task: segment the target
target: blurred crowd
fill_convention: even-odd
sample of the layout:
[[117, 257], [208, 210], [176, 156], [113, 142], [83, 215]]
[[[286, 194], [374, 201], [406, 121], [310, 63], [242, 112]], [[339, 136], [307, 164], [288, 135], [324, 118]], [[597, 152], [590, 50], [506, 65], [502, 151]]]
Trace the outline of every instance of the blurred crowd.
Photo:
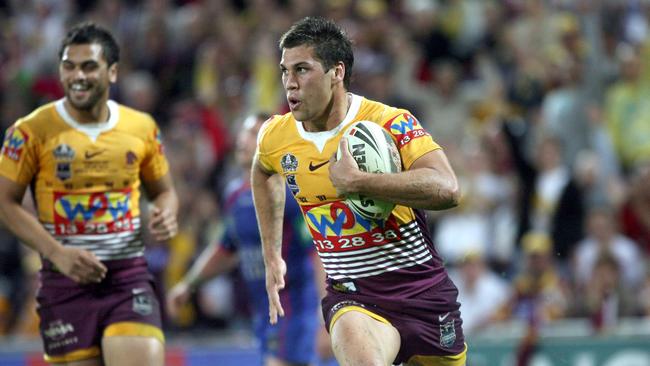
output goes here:
[[[111, 93], [114, 100], [152, 114], [161, 126], [181, 204], [179, 235], [168, 243], [150, 242], [148, 258], [163, 291], [177, 282], [204, 245], [219, 238], [222, 187], [237, 173], [231, 161], [236, 133], [246, 117], [255, 112], [282, 113], [287, 111], [280, 80], [278, 38], [296, 20], [308, 15], [324, 15], [342, 24], [356, 44], [351, 92], [410, 110], [444, 148], [461, 181], [463, 200], [456, 210], [429, 213], [430, 228], [438, 248], [459, 287], [466, 332], [470, 334], [494, 322], [519, 319], [534, 327], [565, 318], [589, 318], [595, 333], [609, 330], [622, 316], [650, 317], [650, 102], [650, 0], [632, 0], [140, 0], [136, 1], [90, 0], [0, 0], [0, 126], [3, 130], [39, 105], [62, 97], [57, 62], [58, 45], [70, 25], [88, 19], [111, 28], [122, 47], [118, 81]], [[0, 227], [0, 334], [37, 334], [37, 321], [33, 309], [39, 260]], [[229, 327], [246, 316], [236, 273], [206, 284], [180, 318], [167, 323], [170, 330]]]

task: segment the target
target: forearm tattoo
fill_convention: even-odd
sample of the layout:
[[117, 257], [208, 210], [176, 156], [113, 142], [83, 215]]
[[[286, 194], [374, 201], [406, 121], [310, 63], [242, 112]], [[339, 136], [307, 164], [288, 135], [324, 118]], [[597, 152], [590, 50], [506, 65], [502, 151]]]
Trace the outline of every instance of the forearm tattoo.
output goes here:
[[[282, 219], [284, 208], [284, 199], [280, 199], [285, 196], [284, 186], [284, 182], [278, 179], [270, 182], [270, 191], [271, 207], [272, 215], [276, 219], [272, 221], [278, 225], [273, 229], [281, 232], [282, 228]], [[275, 242], [273, 243], [274, 247], [279, 248], [282, 246], [282, 235], [280, 234], [276, 236]]]

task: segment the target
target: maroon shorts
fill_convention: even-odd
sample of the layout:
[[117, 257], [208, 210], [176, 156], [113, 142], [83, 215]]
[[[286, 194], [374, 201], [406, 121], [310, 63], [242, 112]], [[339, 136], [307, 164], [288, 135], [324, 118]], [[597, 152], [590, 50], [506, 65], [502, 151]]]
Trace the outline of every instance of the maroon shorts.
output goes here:
[[53, 362], [70, 362], [99, 356], [101, 352], [101, 341], [104, 336], [121, 335], [146, 336], [156, 337], [163, 341], [160, 305], [154, 289], [154, 285], [143, 258], [103, 262], [108, 268], [107, 276], [100, 284], [79, 285], [55, 270], [46, 262], [41, 273], [41, 287], [37, 295], [38, 311], [40, 318], [40, 331], [44, 346], [46, 360]]
[[447, 278], [435, 286], [424, 291], [417, 296], [408, 299], [378, 298], [366, 297], [360, 294], [348, 293], [341, 293], [328, 289], [328, 293], [322, 302], [322, 307], [327, 329], [331, 329], [331, 322], [337, 318], [336, 314], [346, 307], [359, 307], [368, 312], [382, 317], [398, 330], [401, 338], [401, 346], [394, 363], [398, 364], [409, 360], [415, 356], [445, 356], [464, 355], [465, 347], [461, 318], [459, 309], [460, 305], [457, 301], [458, 291], [452, 281]]

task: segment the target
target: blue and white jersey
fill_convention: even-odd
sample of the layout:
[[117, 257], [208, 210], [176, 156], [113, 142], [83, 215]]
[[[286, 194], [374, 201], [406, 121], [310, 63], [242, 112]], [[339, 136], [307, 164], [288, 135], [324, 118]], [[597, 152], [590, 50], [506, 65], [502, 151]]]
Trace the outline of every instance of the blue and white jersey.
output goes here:
[[264, 352], [270, 352], [282, 359], [309, 362], [315, 359], [315, 334], [319, 324], [318, 311], [319, 298], [316, 287], [313, 264], [315, 252], [311, 238], [308, 232], [301, 212], [296, 202], [287, 194], [284, 217], [283, 230], [282, 255], [287, 265], [287, 273], [285, 279], [285, 289], [280, 292], [281, 302], [285, 312], [285, 317], [279, 319], [278, 325], [270, 326], [268, 316], [268, 301], [265, 285], [265, 272], [260, 238], [250, 184], [247, 180], [238, 179], [227, 186], [225, 205], [226, 229], [222, 244], [223, 249], [239, 254], [240, 270], [247, 287], [249, 301], [253, 312], [255, 333], [260, 341]]

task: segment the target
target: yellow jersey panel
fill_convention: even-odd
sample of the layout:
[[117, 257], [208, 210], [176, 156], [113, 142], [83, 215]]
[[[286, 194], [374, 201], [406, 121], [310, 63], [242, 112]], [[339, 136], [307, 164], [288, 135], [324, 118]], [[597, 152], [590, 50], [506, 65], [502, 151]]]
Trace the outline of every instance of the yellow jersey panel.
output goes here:
[[[265, 170], [283, 174], [300, 204], [315, 203], [340, 199], [329, 181], [327, 163], [330, 157], [336, 153], [341, 136], [347, 127], [353, 123], [362, 120], [371, 121], [379, 124], [390, 133], [398, 148], [404, 170], [410, 168], [413, 162], [426, 153], [441, 148], [422, 127], [418, 120], [405, 110], [395, 108], [354, 95], [351, 110], [357, 111], [350, 115], [334, 130], [315, 133], [302, 130], [302, 124], [294, 119], [291, 113], [273, 117], [263, 125], [258, 138], [258, 160]], [[291, 173], [318, 183], [317, 185], [307, 184], [300, 184], [300, 190]]]
[[140, 179], [155, 180], [162, 178], [168, 171], [168, 164], [163, 152], [160, 132], [152, 118], [148, 115], [109, 101], [110, 118], [108, 122], [95, 125], [80, 124], [73, 120], [65, 109], [63, 99], [40, 107], [29, 115], [19, 120], [7, 131], [0, 157], [0, 174], [19, 184], [31, 185], [36, 203], [39, 219], [50, 233], [66, 245], [80, 246], [92, 251], [101, 259], [121, 259], [142, 255], [143, 247], [140, 235]]
[[[328, 162], [330, 157], [335, 154], [344, 131], [352, 123], [363, 120], [377, 123], [389, 132], [399, 150], [404, 170], [409, 168], [419, 157], [440, 147], [407, 110], [391, 107], [353, 94], [351, 106], [345, 118], [338, 127], [332, 130], [317, 133], [305, 131], [301, 122], [295, 120], [291, 113], [273, 117], [262, 128], [258, 137], [258, 159], [263, 168], [282, 175], [296, 200], [300, 204], [305, 220], [330, 280], [343, 281], [342, 288], [356, 288], [365, 287], [367, 292], [375, 286], [377, 279], [399, 273], [419, 283], [442, 279], [436, 274], [444, 272], [441, 261], [434, 249], [425, 226], [422, 213], [405, 206], [397, 206], [386, 220], [371, 220], [356, 214], [345, 202], [345, 198], [337, 196], [336, 191], [329, 178]], [[403, 284], [395, 284], [393, 288], [398, 289]], [[370, 283], [366, 278], [374, 278]]]

